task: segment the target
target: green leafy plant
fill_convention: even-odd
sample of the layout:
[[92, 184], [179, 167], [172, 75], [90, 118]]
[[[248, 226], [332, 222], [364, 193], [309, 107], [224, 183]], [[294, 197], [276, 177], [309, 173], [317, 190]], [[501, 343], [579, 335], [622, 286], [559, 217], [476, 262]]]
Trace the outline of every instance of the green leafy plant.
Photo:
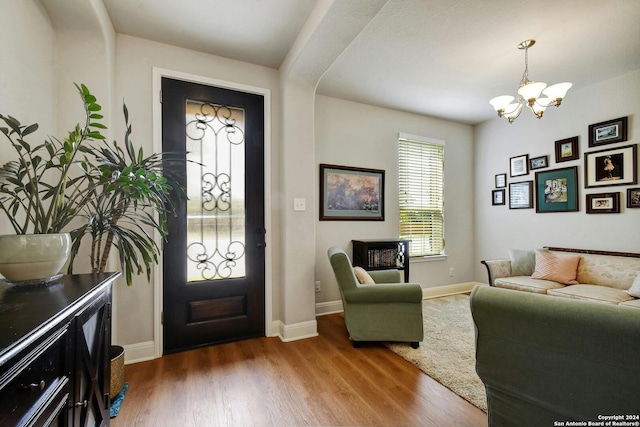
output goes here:
[[[6, 215], [17, 234], [35, 234], [69, 232], [72, 239], [69, 273], [73, 272], [73, 262], [78, 255], [84, 236], [90, 236], [91, 242], [90, 258], [93, 273], [105, 271], [112, 247], [116, 247], [128, 286], [132, 284], [133, 274], [141, 274], [144, 270], [149, 280], [153, 264], [158, 262], [160, 249], [152, 237], [154, 229], [164, 238], [167, 234], [166, 215], [175, 214], [173, 197], [184, 197], [184, 190], [179, 183], [185, 154], [172, 152], [156, 153], [146, 156], [141, 148], [136, 149], [131, 138], [132, 131], [126, 105], [123, 106], [126, 129], [123, 146], [115, 142], [108, 143], [100, 131], [107, 128], [102, 122], [101, 107], [85, 85], [76, 85], [84, 106], [85, 116], [84, 126], [77, 124], [64, 140], [50, 138], [38, 146], [28, 143], [25, 138], [39, 129], [37, 124], [23, 125], [12, 116], [0, 115], [6, 126], [0, 129], [17, 154], [17, 160], [10, 161], [0, 167], [0, 210]], [[81, 225], [73, 228], [78, 223], [73, 219], [81, 219]]]

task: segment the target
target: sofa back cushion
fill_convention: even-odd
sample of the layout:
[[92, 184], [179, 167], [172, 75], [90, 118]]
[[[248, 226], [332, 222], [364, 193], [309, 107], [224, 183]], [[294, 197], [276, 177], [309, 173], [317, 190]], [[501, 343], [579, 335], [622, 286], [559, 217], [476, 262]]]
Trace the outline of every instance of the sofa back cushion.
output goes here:
[[640, 258], [618, 256], [587, 254], [581, 254], [581, 259], [578, 265], [577, 274], [577, 279], [579, 283], [606, 286], [624, 290], [628, 290], [636, 277], [636, 272], [640, 270]]

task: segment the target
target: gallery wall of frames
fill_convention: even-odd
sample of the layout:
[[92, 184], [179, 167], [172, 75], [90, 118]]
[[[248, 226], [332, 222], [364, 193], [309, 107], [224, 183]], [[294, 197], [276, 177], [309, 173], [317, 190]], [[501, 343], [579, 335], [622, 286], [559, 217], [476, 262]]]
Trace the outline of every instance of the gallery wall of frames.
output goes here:
[[[640, 187], [635, 187], [638, 183], [638, 144], [628, 144], [628, 116], [588, 125], [588, 149], [581, 153], [579, 136], [561, 139], [548, 144], [549, 153], [535, 156], [524, 154], [509, 158], [508, 172], [495, 174], [495, 187], [492, 191], [492, 205], [499, 206], [508, 205], [509, 209], [536, 209], [536, 213], [559, 212], [577, 212], [582, 205], [586, 214], [599, 214], [620, 213], [625, 205], [627, 209], [640, 208]], [[579, 160], [583, 159], [582, 172], [577, 165], [561, 167], [563, 162]], [[549, 157], [553, 155], [555, 159], [555, 168], [550, 168]], [[618, 186], [626, 186], [620, 191], [616, 191]]]

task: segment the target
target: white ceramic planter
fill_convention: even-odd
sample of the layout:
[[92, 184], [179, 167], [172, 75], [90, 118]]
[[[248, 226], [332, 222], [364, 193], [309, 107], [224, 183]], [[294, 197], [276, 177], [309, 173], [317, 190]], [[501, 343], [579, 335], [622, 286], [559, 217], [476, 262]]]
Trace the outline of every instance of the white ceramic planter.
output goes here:
[[8, 281], [15, 282], [33, 281], [40, 279], [46, 280], [58, 274], [68, 258], [71, 245], [71, 239], [69, 233], [62, 233], [58, 234], [5, 235], [0, 236], [0, 272]]

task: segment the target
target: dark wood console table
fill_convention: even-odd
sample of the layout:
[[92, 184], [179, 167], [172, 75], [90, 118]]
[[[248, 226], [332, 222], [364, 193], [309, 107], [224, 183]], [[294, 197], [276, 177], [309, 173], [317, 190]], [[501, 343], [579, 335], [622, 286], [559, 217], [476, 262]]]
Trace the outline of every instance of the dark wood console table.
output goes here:
[[0, 281], [0, 425], [23, 426], [108, 426], [110, 405], [110, 375], [111, 313], [112, 283], [121, 273], [100, 273], [64, 276], [47, 286], [31, 286], [15, 287]]

